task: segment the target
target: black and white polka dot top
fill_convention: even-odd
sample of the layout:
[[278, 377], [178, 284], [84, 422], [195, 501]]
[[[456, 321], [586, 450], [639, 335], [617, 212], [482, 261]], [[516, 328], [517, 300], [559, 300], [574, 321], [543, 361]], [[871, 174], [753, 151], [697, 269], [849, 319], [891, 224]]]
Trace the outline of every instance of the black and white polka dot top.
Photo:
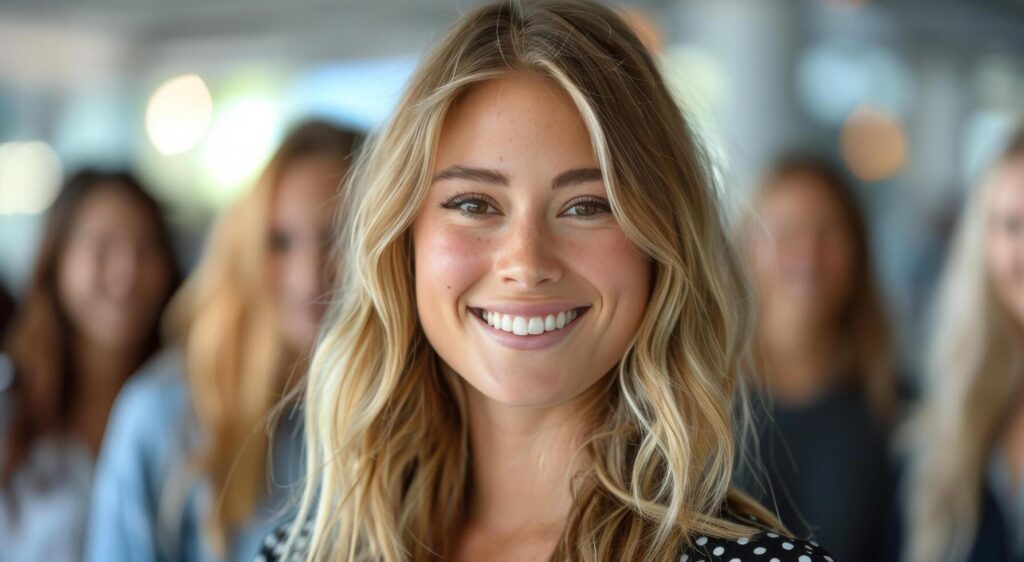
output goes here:
[[[725, 539], [703, 536], [696, 536], [689, 547], [682, 551], [679, 562], [835, 562], [827, 552], [814, 542], [791, 538], [770, 530], [764, 530], [749, 538], [733, 539]], [[288, 525], [281, 526], [266, 538], [254, 562], [301, 562], [311, 534], [311, 522], [306, 522], [297, 537], [293, 555], [286, 560], [284, 558], [285, 543], [290, 529]], [[758, 528], [765, 528], [755, 518], [733, 514], [731, 518], [739, 522]]]

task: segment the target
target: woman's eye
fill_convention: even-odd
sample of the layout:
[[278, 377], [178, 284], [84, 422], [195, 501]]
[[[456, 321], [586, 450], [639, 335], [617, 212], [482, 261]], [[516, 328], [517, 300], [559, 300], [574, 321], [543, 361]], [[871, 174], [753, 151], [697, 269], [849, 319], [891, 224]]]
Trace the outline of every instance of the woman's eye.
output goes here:
[[601, 199], [586, 199], [572, 202], [564, 214], [568, 216], [575, 216], [583, 218], [590, 218], [605, 213], [611, 213], [610, 205], [605, 201]]
[[486, 214], [491, 206], [485, 202], [475, 200], [462, 202], [457, 207], [464, 212], [471, 214]]
[[475, 218], [482, 218], [487, 215], [498, 214], [496, 207], [489, 202], [481, 198], [477, 197], [456, 196], [442, 203], [441, 206], [446, 209], [459, 210], [463, 215]]

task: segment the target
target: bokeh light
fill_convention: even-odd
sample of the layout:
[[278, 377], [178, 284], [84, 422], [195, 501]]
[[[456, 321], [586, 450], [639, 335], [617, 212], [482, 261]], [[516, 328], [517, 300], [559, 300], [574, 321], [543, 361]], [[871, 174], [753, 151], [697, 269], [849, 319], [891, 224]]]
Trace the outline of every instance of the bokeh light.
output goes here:
[[172, 155], [184, 152], [195, 146], [203, 137], [210, 125], [213, 108], [212, 98], [206, 84], [198, 75], [190, 74], [171, 79], [159, 86], [151, 97], [147, 106], [145, 119], [148, 136], [155, 148], [164, 155]]
[[61, 162], [55, 151], [46, 143], [38, 141], [31, 142], [13, 142], [0, 145], [0, 214], [34, 214], [44, 211], [56, 197], [62, 179]]
[[903, 169], [907, 161], [908, 149], [906, 134], [903, 126], [896, 118], [876, 107], [864, 105], [858, 108], [847, 118], [842, 127], [840, 141], [843, 160], [854, 175], [864, 181], [870, 182], [879, 181], [891, 177]]
[[894, 53], [884, 48], [860, 43], [837, 41], [828, 41], [812, 46], [798, 59], [796, 73], [796, 87], [798, 95], [812, 117], [823, 124], [838, 125], [860, 105], [869, 104], [899, 115], [906, 111], [912, 98], [913, 82], [904, 62]]
[[279, 120], [278, 104], [268, 97], [256, 95], [233, 100], [218, 111], [204, 145], [201, 164], [204, 175], [211, 188], [203, 192], [202, 196], [215, 206], [220, 206], [233, 199], [246, 184], [251, 181], [270, 155], [279, 134]]

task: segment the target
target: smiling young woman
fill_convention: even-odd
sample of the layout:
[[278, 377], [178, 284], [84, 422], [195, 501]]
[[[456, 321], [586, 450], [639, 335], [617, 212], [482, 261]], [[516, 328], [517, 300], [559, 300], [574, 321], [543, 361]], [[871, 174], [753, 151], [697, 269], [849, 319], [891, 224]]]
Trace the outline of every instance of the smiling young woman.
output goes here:
[[721, 222], [716, 196], [700, 149], [642, 44], [615, 13], [596, 2], [495, 2], [467, 13], [423, 63], [391, 120], [354, 172], [352, 216], [344, 222], [347, 264], [308, 376], [306, 392], [308, 481], [300, 507], [300, 524], [267, 539], [263, 559], [372, 561], [441, 560], [729, 560], [749, 555], [797, 561], [826, 559], [820, 549], [761, 528], [772, 519], [762, 508], [729, 487], [734, 458], [733, 405], [751, 327], [745, 282]]

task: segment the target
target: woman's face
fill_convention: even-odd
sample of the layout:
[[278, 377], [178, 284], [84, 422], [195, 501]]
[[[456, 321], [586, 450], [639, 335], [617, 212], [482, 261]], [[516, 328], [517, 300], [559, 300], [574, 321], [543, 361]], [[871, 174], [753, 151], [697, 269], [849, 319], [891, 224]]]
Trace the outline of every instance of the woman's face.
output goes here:
[[144, 204], [115, 185], [98, 187], [84, 199], [72, 220], [67, 243], [59, 259], [57, 270], [58, 298], [76, 334], [92, 345], [111, 350], [126, 350], [144, 343], [158, 318], [163, 300], [170, 288], [172, 269], [171, 258], [162, 249], [158, 228]]
[[761, 223], [754, 226], [749, 245], [749, 255], [765, 317], [769, 321], [785, 316], [785, 320], [809, 326], [818, 326], [836, 321], [851, 293], [856, 250], [851, 227], [839, 201], [821, 184], [823, 180], [809, 173], [787, 175], [765, 193], [759, 207]]
[[994, 172], [989, 200], [988, 234], [986, 248], [986, 257], [990, 281], [997, 297], [1010, 312], [1019, 325], [1024, 326], [1024, 158], [1019, 158], [1002, 165]]
[[611, 370], [623, 356], [645, 312], [651, 277], [651, 264], [630, 242], [610, 212], [608, 196], [584, 123], [569, 97], [550, 80], [532, 75], [512, 74], [476, 86], [457, 101], [446, 118], [438, 147], [432, 184], [412, 228], [415, 257], [415, 290], [420, 321], [428, 340], [443, 360], [474, 389], [491, 400], [507, 405], [536, 407], [556, 405], [576, 397]]
[[271, 282], [278, 303], [282, 333], [287, 347], [295, 352], [307, 352], [314, 343], [326, 306], [325, 298], [328, 286], [328, 260], [330, 231], [337, 189], [344, 173], [344, 165], [335, 157], [308, 157], [298, 160], [286, 167], [276, 188], [272, 204], [269, 248], [270, 254], [269, 267]]

